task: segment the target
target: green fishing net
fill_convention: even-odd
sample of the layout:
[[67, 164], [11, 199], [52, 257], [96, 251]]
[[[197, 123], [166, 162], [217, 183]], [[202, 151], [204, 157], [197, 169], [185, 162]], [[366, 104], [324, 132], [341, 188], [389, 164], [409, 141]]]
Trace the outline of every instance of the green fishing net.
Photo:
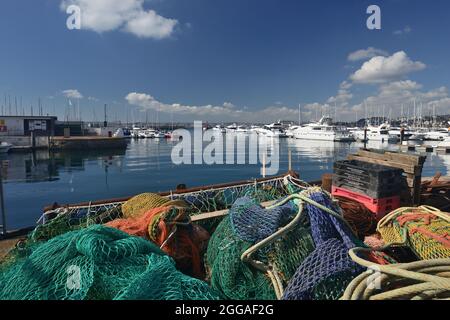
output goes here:
[[104, 224], [122, 217], [121, 205], [113, 205], [109, 206], [102, 206], [94, 211], [94, 209], [91, 210], [89, 207], [75, 208], [69, 210], [63, 209], [57, 211], [57, 212], [62, 211], [51, 219], [42, 224], [39, 224], [31, 233], [28, 239], [32, 242], [39, 241], [45, 241], [68, 232], [82, 229], [99, 224]]
[[[224, 218], [210, 239], [207, 252], [206, 263], [211, 279], [211, 286], [217, 290], [223, 299], [244, 300], [272, 300], [277, 298], [272, 281], [266, 273], [241, 260], [242, 254], [262, 238], [260, 233], [272, 230], [270, 234], [263, 234], [266, 236], [272, 234], [291, 220], [297, 212], [297, 208], [293, 205], [290, 218], [280, 219], [286, 212], [278, 211], [279, 216], [275, 219], [276, 213], [254, 205], [255, 199], [240, 198], [230, 210], [230, 215]], [[284, 234], [274, 242], [259, 249], [252, 255], [252, 259], [260, 262], [272, 269], [286, 286], [298, 267], [314, 249], [308, 218], [305, 216], [292, 230]], [[255, 222], [248, 219], [258, 219], [258, 228], [253, 228]], [[251, 241], [252, 236], [255, 240]]]
[[37, 242], [22, 249], [16, 249], [4, 263], [0, 265], [0, 300], [71, 300], [136, 299], [179, 300], [206, 300], [217, 299], [218, 295], [204, 282], [187, 276], [176, 270], [174, 261], [151, 242], [141, 238], [130, 236], [116, 229], [96, 225], [82, 230], [69, 232], [54, 238], [47, 242]]
[[211, 286], [216, 289], [224, 299], [243, 300], [271, 300], [276, 299], [275, 293], [272, 287], [270, 279], [262, 272], [241, 261], [239, 256], [253, 244], [240, 239], [234, 234], [231, 227], [230, 218], [226, 217], [221, 223], [212, 237], [208, 246], [207, 257], [207, 264], [211, 274]]

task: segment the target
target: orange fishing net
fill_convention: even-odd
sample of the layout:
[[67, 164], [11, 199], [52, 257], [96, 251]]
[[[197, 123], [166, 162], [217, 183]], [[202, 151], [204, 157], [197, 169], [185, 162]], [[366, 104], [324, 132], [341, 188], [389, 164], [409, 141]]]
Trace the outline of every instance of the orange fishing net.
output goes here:
[[168, 206], [151, 209], [139, 217], [123, 219], [117, 219], [105, 225], [111, 227], [124, 231], [129, 234], [145, 238], [155, 243], [175, 260], [179, 269], [186, 273], [199, 278], [204, 278], [204, 272], [202, 264], [202, 256], [205, 251], [209, 235], [204, 229], [197, 225], [192, 224], [188, 216], [183, 209], [171, 206]]
[[367, 236], [365, 237], [364, 242], [366, 245], [372, 248], [380, 248], [386, 245], [381, 236], [382, 235], [377, 234], [373, 234], [375, 235]]
[[349, 199], [337, 196], [333, 197], [338, 200], [338, 204], [341, 208], [343, 212], [343, 217], [348, 223], [352, 229], [357, 235], [360, 240], [363, 240], [367, 236], [374, 234], [376, 230], [377, 223], [376, 216], [370, 211], [362, 204], [354, 200]]
[[149, 210], [146, 214], [135, 218], [117, 219], [105, 224], [106, 226], [115, 228], [125, 232], [131, 235], [142, 237], [151, 240], [149, 236], [148, 229], [149, 224], [151, 223], [154, 216], [161, 214], [170, 210], [170, 207], [160, 207]]

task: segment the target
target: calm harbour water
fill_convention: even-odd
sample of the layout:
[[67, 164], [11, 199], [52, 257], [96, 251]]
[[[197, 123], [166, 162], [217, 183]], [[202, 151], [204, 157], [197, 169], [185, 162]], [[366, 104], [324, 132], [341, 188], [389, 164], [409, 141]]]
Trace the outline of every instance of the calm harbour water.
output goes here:
[[[9, 230], [25, 227], [33, 226], [42, 213], [42, 208], [55, 202], [60, 204], [84, 202], [119, 197], [131, 196], [144, 192], [168, 191], [175, 188], [177, 184], [183, 183], [190, 187], [249, 179], [261, 177], [260, 173], [261, 165], [176, 165], [172, 163], [171, 156], [172, 148], [177, 142], [147, 139], [147, 140], [131, 140], [126, 151], [109, 150], [94, 152], [67, 152], [53, 153], [46, 151], [40, 151], [33, 154], [10, 154], [1, 156], [5, 203], [7, 218], [6, 224]], [[279, 174], [288, 171], [288, 150], [292, 150], [292, 167], [305, 181], [318, 180], [324, 172], [333, 172], [333, 161], [345, 159], [348, 154], [354, 152], [364, 145], [360, 143], [339, 143], [297, 140], [293, 139], [280, 139], [280, 165]], [[429, 154], [424, 169], [423, 176], [433, 176], [436, 171], [440, 171], [443, 175], [450, 175], [450, 155], [441, 155]], [[398, 149], [396, 145], [367, 144], [372, 148]]]

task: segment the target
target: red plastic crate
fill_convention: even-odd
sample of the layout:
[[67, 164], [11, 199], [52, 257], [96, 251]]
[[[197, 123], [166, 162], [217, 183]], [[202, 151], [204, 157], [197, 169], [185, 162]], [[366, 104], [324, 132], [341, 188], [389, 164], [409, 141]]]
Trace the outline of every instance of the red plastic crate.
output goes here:
[[400, 207], [400, 196], [396, 196], [379, 199], [375, 199], [363, 194], [358, 193], [348, 190], [344, 188], [340, 188], [332, 185], [332, 196], [339, 196], [354, 200], [364, 205], [372, 212], [376, 215], [377, 219], [381, 219], [383, 217], [388, 213]]

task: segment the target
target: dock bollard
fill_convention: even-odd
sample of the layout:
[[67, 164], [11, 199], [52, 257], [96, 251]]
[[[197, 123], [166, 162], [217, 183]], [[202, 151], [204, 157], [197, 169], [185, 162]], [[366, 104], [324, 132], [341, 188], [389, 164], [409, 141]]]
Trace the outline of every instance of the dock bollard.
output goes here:
[[332, 185], [332, 178], [333, 174], [329, 173], [326, 173], [322, 175], [322, 189], [323, 189], [328, 192], [331, 193]]

